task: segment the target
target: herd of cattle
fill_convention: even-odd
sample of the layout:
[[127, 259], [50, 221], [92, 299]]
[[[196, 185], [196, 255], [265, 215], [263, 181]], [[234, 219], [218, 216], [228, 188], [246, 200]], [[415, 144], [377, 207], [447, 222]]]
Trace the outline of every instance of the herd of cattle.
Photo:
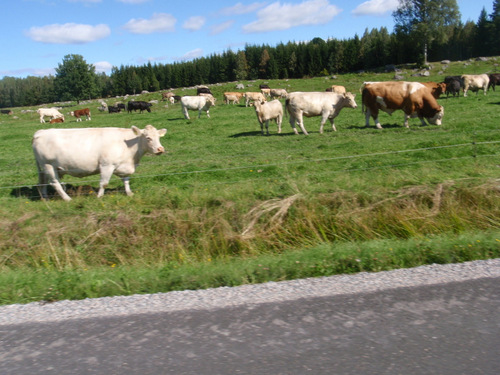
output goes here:
[[[46, 198], [49, 183], [66, 202], [71, 199], [60, 184], [60, 178], [66, 174], [77, 177], [101, 174], [98, 197], [102, 196], [113, 173], [123, 180], [126, 194], [132, 195], [129, 183], [129, 176], [135, 172], [135, 167], [145, 153], [160, 154], [165, 151], [159, 140], [166, 133], [166, 129], [158, 130], [150, 124], [142, 130], [134, 126], [130, 129], [112, 128], [47, 129], [36, 131], [32, 143], [38, 169], [40, 190], [42, 198]], [[441, 125], [445, 109], [436, 101], [443, 93], [455, 95], [462, 89], [466, 97], [469, 90], [477, 92], [482, 89], [485, 95], [490, 86], [495, 90], [495, 86], [500, 84], [500, 75], [483, 75], [463, 75], [459, 77], [447, 77], [443, 83], [427, 82], [389, 81], [381, 82], [364, 82], [361, 87], [362, 106], [368, 128], [370, 117], [374, 119], [376, 128], [382, 129], [378, 116], [380, 111], [391, 114], [397, 110], [402, 110], [405, 116], [404, 124], [407, 128], [409, 117], [418, 117], [423, 125], [430, 124]], [[269, 121], [275, 120], [280, 134], [284, 111], [281, 99], [285, 99], [285, 109], [294, 133], [298, 134], [296, 124], [306, 136], [308, 133], [304, 125], [303, 117], [321, 116], [320, 133], [323, 133], [324, 124], [329, 120], [334, 131], [336, 131], [334, 120], [343, 108], [357, 108], [354, 94], [346, 91], [345, 87], [336, 85], [323, 92], [287, 92], [283, 89], [272, 89], [262, 84], [260, 92], [224, 92], [224, 103], [236, 104], [244, 97], [246, 106], [253, 105], [263, 134], [265, 125], [267, 134], [269, 134]], [[189, 119], [189, 110], [198, 110], [198, 118], [204, 110], [209, 117], [209, 108], [215, 105], [215, 99], [208, 88], [198, 88], [198, 95], [177, 97], [172, 93], [163, 93], [163, 98], [172, 102], [180, 102], [184, 118]], [[40, 123], [45, 122], [44, 117], [51, 117], [51, 122], [64, 122], [64, 117], [56, 108], [39, 108]], [[151, 103], [140, 101], [129, 101], [127, 107], [128, 112], [145, 110], [151, 112]], [[84, 115], [89, 122], [92, 117], [88, 108], [70, 112], [79, 122]], [[107, 110], [111, 113], [126, 108], [123, 104], [119, 106], [110, 106]]]

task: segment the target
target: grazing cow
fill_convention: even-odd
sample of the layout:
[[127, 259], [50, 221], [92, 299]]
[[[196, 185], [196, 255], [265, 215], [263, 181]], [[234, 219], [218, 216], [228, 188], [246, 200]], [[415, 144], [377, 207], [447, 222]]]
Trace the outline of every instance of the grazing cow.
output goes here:
[[91, 114], [89, 108], [83, 108], [85, 109], [76, 110], [71, 112], [71, 116], [72, 116], [76, 117], [76, 121], [82, 121], [81, 116], [86, 116], [86, 120], [91, 120]]
[[201, 112], [204, 111], [206, 112], [208, 118], [210, 118], [209, 109], [211, 106], [215, 106], [215, 101], [213, 97], [203, 96], [183, 96], [180, 101], [183, 114], [184, 114], [185, 119], [190, 119], [189, 115], [188, 110], [197, 110], [199, 114], [198, 117], [199, 119], [201, 116]]
[[243, 96], [243, 93], [239, 92], [224, 92], [223, 97], [224, 95], [224, 102], [225, 104], [229, 104], [229, 102], [232, 102], [232, 104], [238, 103], [238, 105], [240, 100]]
[[280, 98], [284, 98], [285, 100], [288, 96], [288, 92], [284, 89], [270, 89], [270, 97], [273, 99]]
[[456, 94], [458, 98], [459, 97], [461, 86], [461, 81], [456, 79], [449, 79], [448, 82], [444, 83], [446, 84], [446, 91], [447, 97], [448, 99], [450, 92], [454, 98]]
[[55, 119], [51, 119], [49, 123], [51, 124], [56, 123], [63, 123], [64, 121], [64, 119], [62, 118], [53, 118]]
[[267, 135], [269, 135], [269, 120], [275, 120], [277, 124], [278, 128], [278, 133], [281, 133], [281, 127], [283, 116], [283, 108], [281, 102], [277, 99], [268, 102], [262, 103], [259, 101], [254, 101], [255, 110], [257, 117], [261, 127], [261, 132], [264, 136], [264, 132], [263, 128], [265, 123]]
[[144, 110], [148, 110], [146, 111], [151, 112], [150, 106], [151, 108], [152, 104], [144, 101], [129, 101], [127, 105], [127, 109], [128, 113], [131, 113], [133, 109], [133, 111], [140, 110], [140, 113], [144, 112], [142, 111]]
[[264, 96], [269, 97], [270, 97], [270, 93], [271, 89], [269, 88], [261, 88], [261, 92]]
[[493, 89], [493, 91], [495, 91], [495, 87], [496, 85], [500, 85], [500, 74], [490, 74], [489, 76], [490, 80], [488, 89], [488, 91], [491, 86]]
[[440, 95], [446, 92], [447, 85], [444, 82], [440, 83], [430, 81], [428, 82], [419, 82], [421, 83], [429, 89], [434, 97], [434, 98], [439, 99]]
[[357, 108], [355, 97], [352, 93], [339, 94], [330, 92], [294, 92], [289, 94], [286, 100], [286, 108], [290, 116], [289, 121], [295, 133], [298, 134], [295, 124], [298, 123], [304, 135], [308, 135], [303, 122], [303, 116], [310, 117], [317, 116], [321, 116], [320, 133], [323, 133], [323, 128], [327, 119], [329, 119], [333, 130], [336, 131], [334, 121], [343, 107], [352, 108]]
[[180, 102], [180, 101], [182, 97], [178, 95], [176, 95], [172, 98], [174, 99], [174, 103], [176, 103]]
[[133, 194], [129, 184], [129, 176], [133, 174], [137, 165], [144, 154], [149, 153], [159, 155], [165, 151], [159, 139], [166, 133], [166, 129], [158, 130], [151, 125], [148, 125], [142, 130], [134, 126], [130, 129], [118, 128], [85, 128], [63, 129], [47, 129], [37, 131], [33, 138], [32, 145], [37, 165], [42, 198], [47, 198], [47, 183], [53, 186], [58, 194], [66, 201], [72, 200], [61, 186], [60, 179], [66, 174], [76, 177], [83, 177], [100, 173], [100, 183], [97, 197], [102, 197], [113, 173], [120, 177], [124, 183], [126, 194], [130, 196]]
[[463, 75], [461, 76], [464, 82], [464, 97], [467, 97], [467, 93], [469, 89], [476, 92], [477, 96], [479, 89], [483, 89], [483, 93], [485, 96], [489, 85], [489, 76], [486, 74], [481, 74], [479, 75]]
[[246, 107], [248, 107], [249, 103], [252, 102], [259, 101], [263, 103], [264, 102], [266, 102], [266, 98], [265, 97], [262, 93], [258, 92], [245, 92], [243, 95], [246, 101]]
[[116, 103], [116, 107], [117, 107], [121, 110], [125, 111], [126, 109], [126, 107], [124, 103]]
[[259, 87], [259, 89], [270, 89], [270, 87], [266, 84], [260, 84]]
[[346, 93], [346, 90], [344, 86], [338, 85], [332, 85], [331, 87], [326, 89], [325, 91], [328, 92], [332, 92], [341, 94]]
[[204, 94], [212, 94], [211, 90], [208, 87], [204, 86], [198, 86], [197, 89], [197, 95]]
[[399, 109], [403, 110], [405, 114], [405, 119], [404, 123], [405, 127], [409, 127], [408, 120], [411, 117], [419, 117], [423, 125], [426, 125], [424, 118], [434, 125], [441, 125], [441, 121], [444, 114], [444, 108], [439, 105], [429, 89], [419, 82], [390, 81], [386, 82], [381, 82], [365, 83], [362, 88], [362, 101], [366, 119], [366, 127], [368, 127], [370, 116], [372, 116], [378, 129], [382, 129], [378, 116], [380, 110], [390, 114]]
[[162, 95], [162, 100], [167, 100], [174, 96], [174, 93], [170, 92], [163, 92]]
[[1, 115], [2, 114], [11, 115], [13, 114], [13, 111], [9, 109], [4, 109], [0, 110]]
[[108, 106], [108, 112], [111, 113], [119, 113], [121, 112], [121, 108], [118, 106]]
[[48, 116], [52, 118], [52, 119], [56, 118], [60, 118], [64, 119], [64, 115], [59, 112], [56, 108], [40, 108], [36, 110], [40, 117], [40, 123], [45, 123], [44, 117]]

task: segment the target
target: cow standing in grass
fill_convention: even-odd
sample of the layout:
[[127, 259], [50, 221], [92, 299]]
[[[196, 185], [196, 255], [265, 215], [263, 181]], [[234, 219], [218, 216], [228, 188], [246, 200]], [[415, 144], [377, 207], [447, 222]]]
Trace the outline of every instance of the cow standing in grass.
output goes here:
[[269, 121], [274, 119], [278, 127], [278, 133], [281, 133], [281, 128], [283, 116], [283, 108], [281, 102], [277, 99], [269, 102], [262, 103], [259, 101], [254, 101], [255, 110], [257, 117], [261, 127], [261, 132], [264, 136], [264, 124], [265, 124], [267, 135], [269, 135]]
[[357, 108], [355, 97], [352, 93], [339, 94], [331, 92], [292, 92], [286, 101], [286, 109], [290, 116], [289, 121], [296, 135], [297, 133], [296, 124], [298, 124], [304, 134], [309, 135], [304, 126], [303, 117], [321, 116], [320, 133], [323, 133], [324, 125], [328, 118], [332, 126], [332, 130], [336, 131], [334, 121], [343, 107], [352, 108]]

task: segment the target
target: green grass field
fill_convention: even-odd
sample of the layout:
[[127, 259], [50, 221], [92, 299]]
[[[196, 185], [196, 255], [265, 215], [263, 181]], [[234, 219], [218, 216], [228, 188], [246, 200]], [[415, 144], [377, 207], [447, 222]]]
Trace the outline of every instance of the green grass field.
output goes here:
[[[281, 135], [274, 124], [270, 124], [270, 136], [262, 136], [253, 107], [222, 104], [222, 92], [235, 90], [236, 82], [210, 86], [218, 101], [209, 118], [190, 112], [191, 120], [184, 120], [179, 104], [154, 104], [152, 112], [110, 114], [97, 111], [98, 101], [78, 105], [70, 103], [62, 109], [67, 121], [62, 124], [40, 124], [36, 113], [21, 113], [31, 108], [13, 108], [14, 116], [1, 115], [0, 123], [0, 304], [17, 303], [211, 287], [334, 274], [344, 272], [375, 271], [433, 263], [444, 263], [498, 257], [500, 252], [500, 91], [438, 99], [445, 109], [443, 126], [421, 126], [418, 119], [410, 119], [410, 129], [403, 128], [403, 112], [379, 115], [384, 129], [364, 128], [359, 89], [362, 82], [392, 80], [394, 73], [363, 73], [298, 80], [265, 81], [270, 87], [298, 91], [321, 91], [336, 83], [357, 94], [358, 109], [343, 109], [336, 121], [337, 133], [325, 124], [325, 134], [319, 134], [319, 117], [304, 120], [310, 136], [294, 135], [286, 117]], [[161, 142], [168, 152], [160, 156], [145, 156], [130, 181], [134, 197], [125, 196], [121, 181], [114, 176], [104, 198], [95, 198], [99, 175], [81, 179], [65, 176], [64, 181], [75, 195], [69, 204], [56, 197], [47, 201], [39, 200], [36, 187], [38, 178], [30, 140], [37, 129], [53, 127], [143, 127], [148, 124], [169, 130]], [[404, 70], [407, 81], [442, 81], [445, 75], [472, 74], [495, 71], [494, 61], [482, 62], [455, 62], [441, 72], [441, 64], [435, 63], [430, 77], [413, 77], [414, 71]], [[85, 106], [91, 109], [92, 121], [78, 123], [66, 113]], [[161, 99], [161, 93], [141, 94], [136, 100]], [[173, 90], [178, 95], [195, 95], [194, 88]], [[257, 91], [261, 81], [243, 83], [250, 86], [244, 91]], [[109, 98], [108, 105], [129, 99]]]

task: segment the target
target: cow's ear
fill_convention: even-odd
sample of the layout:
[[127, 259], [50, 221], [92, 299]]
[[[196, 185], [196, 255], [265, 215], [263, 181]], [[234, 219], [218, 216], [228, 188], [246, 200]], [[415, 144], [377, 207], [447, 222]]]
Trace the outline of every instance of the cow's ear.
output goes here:
[[140, 136], [142, 134], [142, 130], [135, 126], [132, 126], [131, 128], [133, 131], [135, 135]]
[[165, 129], [162, 129], [158, 130], [158, 133], [159, 137], [163, 137], [167, 132], [167, 129], [163, 128]]

